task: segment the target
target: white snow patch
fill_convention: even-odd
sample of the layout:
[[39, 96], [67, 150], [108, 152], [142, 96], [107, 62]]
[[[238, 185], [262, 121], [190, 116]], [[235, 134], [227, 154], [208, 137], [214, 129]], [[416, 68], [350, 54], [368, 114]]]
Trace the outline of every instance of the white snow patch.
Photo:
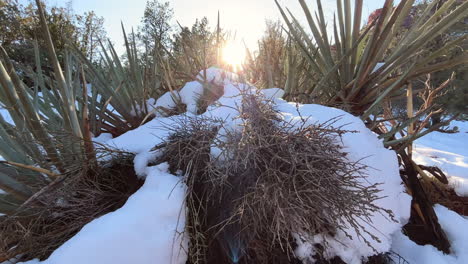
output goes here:
[[0, 102], [0, 115], [6, 122], [10, 124], [14, 124], [14, 122], [11, 117], [10, 114], [6, 108], [4, 108], [4, 107]]
[[198, 108], [198, 100], [203, 93], [203, 86], [201, 82], [204, 81], [213, 83], [217, 85], [229, 85], [237, 82], [238, 78], [236, 74], [225, 71], [221, 69], [214, 67], [206, 69], [206, 71], [201, 71], [197, 76], [197, 81], [188, 82], [179, 92], [182, 103], [186, 104], [189, 113], [197, 114]]
[[158, 157], [159, 153], [157, 152], [153, 152], [147, 151], [149, 152], [141, 152], [135, 155], [134, 162], [135, 173], [140, 177], [145, 177], [147, 174], [147, 167], [150, 162], [155, 160]]
[[265, 95], [266, 99], [270, 99], [269, 100], [282, 98], [284, 94], [285, 93], [283, 89], [277, 88], [268, 88], [270, 89], [265, 89], [259, 90]]
[[156, 118], [137, 128], [133, 130], [129, 131], [122, 135], [106, 142], [106, 144], [114, 148], [130, 152], [135, 154], [148, 151], [156, 145], [162, 142], [166, 136], [168, 136], [170, 132], [167, 128], [172, 126], [175, 121], [176, 117], [166, 118], [165, 116], [160, 118]]
[[373, 70], [372, 69], [372, 73], [376, 72], [378, 70], [384, 65], [386, 64], [383, 62], [378, 62], [375, 66]]
[[466, 178], [452, 176], [448, 178], [449, 184], [454, 190], [457, 195], [465, 197], [468, 196], [468, 177], [464, 177]]
[[187, 111], [194, 114], [197, 114], [198, 108], [198, 100], [201, 96], [203, 93], [203, 85], [197, 81], [193, 81], [185, 84], [185, 85], [179, 92], [182, 103], [186, 104], [187, 108]]
[[237, 74], [223, 70], [219, 68], [215, 67], [211, 67], [207, 69], [200, 71], [198, 75], [197, 76], [198, 79], [202, 81], [212, 82], [218, 85], [220, 85], [238, 82], [238, 78]]
[[468, 196], [468, 122], [460, 121], [452, 121], [451, 125], [458, 127], [459, 131], [458, 133], [450, 134], [437, 132], [433, 132], [417, 140], [415, 143], [413, 154], [413, 158], [416, 163], [428, 166], [437, 166], [448, 175], [449, 184], [459, 196]]
[[446, 255], [431, 245], [426, 245], [422, 246], [417, 244], [410, 240], [407, 236], [400, 232], [394, 234], [393, 239], [392, 250], [399, 254], [411, 264], [425, 264], [429, 263], [434, 264], [464, 264], [468, 263], [468, 252], [467, 248], [468, 242], [468, 219], [440, 205], [436, 205], [434, 208], [442, 228], [446, 232], [447, 236], [451, 243], [451, 255]]
[[106, 144], [105, 143], [113, 138], [112, 135], [113, 134], [107, 133], [102, 133], [97, 137], [95, 137], [91, 140], [94, 142], [102, 144]]
[[170, 110], [170, 109], [174, 109], [176, 106], [176, 101], [180, 99], [180, 96], [177, 90], [172, 92], [167, 92], [157, 99], [156, 101], [152, 98], [150, 98], [147, 102], [148, 108], [148, 112], [155, 112], [156, 117], [157, 116], [164, 116], [164, 112], [158, 110], [158, 108], [164, 108]]

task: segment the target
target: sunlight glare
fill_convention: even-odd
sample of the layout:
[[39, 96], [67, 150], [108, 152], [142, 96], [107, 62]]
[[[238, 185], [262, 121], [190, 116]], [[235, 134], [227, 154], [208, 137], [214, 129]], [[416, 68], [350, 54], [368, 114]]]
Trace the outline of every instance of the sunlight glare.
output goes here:
[[240, 43], [231, 41], [226, 44], [223, 49], [222, 54], [223, 61], [237, 70], [240, 70], [245, 57], [245, 47]]

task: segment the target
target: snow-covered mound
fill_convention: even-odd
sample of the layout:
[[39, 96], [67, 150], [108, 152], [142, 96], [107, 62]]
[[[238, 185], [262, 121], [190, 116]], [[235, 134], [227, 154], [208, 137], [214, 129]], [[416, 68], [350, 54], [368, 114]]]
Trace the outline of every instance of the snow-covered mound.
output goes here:
[[[50, 258], [42, 263], [79, 263], [98, 264], [135, 263], [144, 264], [156, 263], [161, 264], [184, 263], [186, 257], [187, 238], [181, 237], [184, 224], [184, 185], [177, 176], [167, 173], [167, 165], [149, 166], [158, 154], [150, 151], [154, 146], [162, 142], [171, 132], [168, 128], [185, 115], [164, 117], [158, 116], [141, 127], [113, 139], [99, 138], [100, 142], [112, 147], [135, 153], [135, 170], [138, 175], [147, 178], [144, 186], [131, 197], [121, 209], [98, 218], [87, 225], [75, 236], [54, 252]], [[241, 103], [242, 93], [258, 93], [270, 99], [285, 121], [301, 123], [305, 118], [310, 124], [325, 122], [337, 117], [333, 126], [357, 132], [343, 135], [342, 144], [351, 161], [359, 161], [368, 167], [365, 172], [368, 176], [362, 183], [368, 186], [379, 182], [382, 198], [376, 202], [377, 206], [394, 211], [395, 222], [384, 215], [376, 212], [367, 224], [363, 219], [361, 224], [379, 239], [379, 243], [364, 234], [368, 241], [374, 241], [371, 247], [359, 238], [351, 226], [348, 231], [350, 238], [340, 231], [333, 237], [323, 234], [312, 236], [308, 242], [300, 242], [296, 252], [297, 256], [304, 259], [304, 263], [315, 254], [311, 244], [327, 242], [328, 246], [324, 256], [331, 257], [338, 256], [348, 263], [360, 263], [366, 257], [390, 250], [392, 240], [409, 218], [410, 208], [410, 197], [405, 193], [399, 174], [397, 158], [394, 152], [384, 148], [382, 143], [375, 134], [368, 130], [360, 119], [338, 109], [312, 104], [305, 105], [287, 102], [281, 98], [284, 93], [281, 89], [276, 88], [257, 91], [256, 88], [244, 83], [238, 83], [235, 75], [215, 68], [211, 68], [206, 71], [206, 79], [224, 87], [224, 95], [213, 104], [209, 106], [203, 116], [225, 120], [225, 124], [217, 135], [221, 140], [227, 129], [241, 129], [237, 108]], [[185, 116], [194, 116], [197, 112], [197, 100], [203, 91], [200, 82], [188, 82], [177, 94], [188, 107]], [[151, 104], [167, 107], [174, 106], [172, 96], [167, 94]], [[211, 149], [212, 155], [219, 155], [219, 150]]]

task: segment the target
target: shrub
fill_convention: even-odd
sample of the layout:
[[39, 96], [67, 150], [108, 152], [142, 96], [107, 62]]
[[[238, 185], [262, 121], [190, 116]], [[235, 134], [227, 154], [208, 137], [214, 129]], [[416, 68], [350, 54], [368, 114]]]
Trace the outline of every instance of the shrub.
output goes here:
[[[222, 121], [196, 117], [183, 119], [182, 123], [164, 143], [155, 148], [163, 151], [159, 162], [168, 161], [173, 172], [181, 170], [185, 177], [184, 181], [187, 185], [188, 229], [191, 239], [190, 258], [192, 263], [270, 263], [294, 258], [294, 238], [322, 233], [332, 234], [338, 230], [346, 232], [346, 225], [351, 226], [361, 238], [368, 242], [361, 232], [369, 234], [373, 239], [379, 240], [362, 227], [357, 219], [368, 221], [370, 215], [377, 211], [392, 218], [392, 212], [375, 206], [373, 202], [379, 198], [377, 185], [365, 186], [359, 181], [367, 176], [363, 173], [365, 166], [357, 162], [349, 162], [339, 144], [340, 135], [352, 132], [331, 127], [333, 120], [323, 124], [306, 125], [306, 119], [296, 124], [282, 121], [270, 103], [266, 102], [258, 95], [244, 95], [242, 105], [239, 109], [242, 131], [227, 130], [224, 140], [216, 137], [218, 130], [224, 127]], [[219, 155], [213, 156], [210, 151], [213, 147], [222, 150]]]

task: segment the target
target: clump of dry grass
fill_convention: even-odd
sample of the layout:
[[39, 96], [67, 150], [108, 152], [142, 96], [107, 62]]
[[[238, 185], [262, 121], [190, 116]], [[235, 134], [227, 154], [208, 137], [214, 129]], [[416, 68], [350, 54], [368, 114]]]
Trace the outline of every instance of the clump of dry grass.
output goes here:
[[22, 208], [12, 215], [6, 216], [0, 219], [0, 259], [9, 259], [20, 255], [19, 261], [28, 260], [34, 258], [45, 259], [57, 248], [77, 233], [83, 226], [101, 215], [114, 211], [122, 206], [130, 195], [136, 191], [143, 183], [135, 175], [133, 164], [133, 155], [106, 149], [97, 150], [99, 156], [108, 161], [104, 162], [98, 166], [90, 164], [81, 167], [81, 169], [75, 168], [65, 175], [60, 182], [41, 195], [33, 202]]
[[[334, 234], [338, 229], [346, 233], [349, 227], [353, 228], [361, 239], [371, 246], [365, 235], [378, 242], [378, 238], [363, 228], [361, 220], [369, 223], [371, 214], [379, 212], [393, 218], [392, 212], [379, 207], [374, 202], [380, 198], [377, 184], [369, 186], [362, 183], [366, 167], [359, 162], [349, 161], [340, 144], [340, 138], [343, 134], [353, 132], [333, 127], [334, 120], [320, 124], [308, 125], [306, 118], [297, 124], [283, 121], [272, 105], [258, 95], [245, 94], [239, 111], [242, 122], [242, 131], [229, 130], [224, 140], [217, 139], [216, 134], [222, 123], [196, 118], [187, 118], [184, 125], [178, 127], [165, 143], [159, 146], [164, 153], [160, 161], [168, 161], [173, 171], [182, 170], [185, 174], [185, 182], [187, 186], [188, 225], [187, 229], [191, 238], [190, 263], [294, 263], [294, 235]], [[210, 155], [210, 147], [219, 147], [223, 153], [217, 158]]]

